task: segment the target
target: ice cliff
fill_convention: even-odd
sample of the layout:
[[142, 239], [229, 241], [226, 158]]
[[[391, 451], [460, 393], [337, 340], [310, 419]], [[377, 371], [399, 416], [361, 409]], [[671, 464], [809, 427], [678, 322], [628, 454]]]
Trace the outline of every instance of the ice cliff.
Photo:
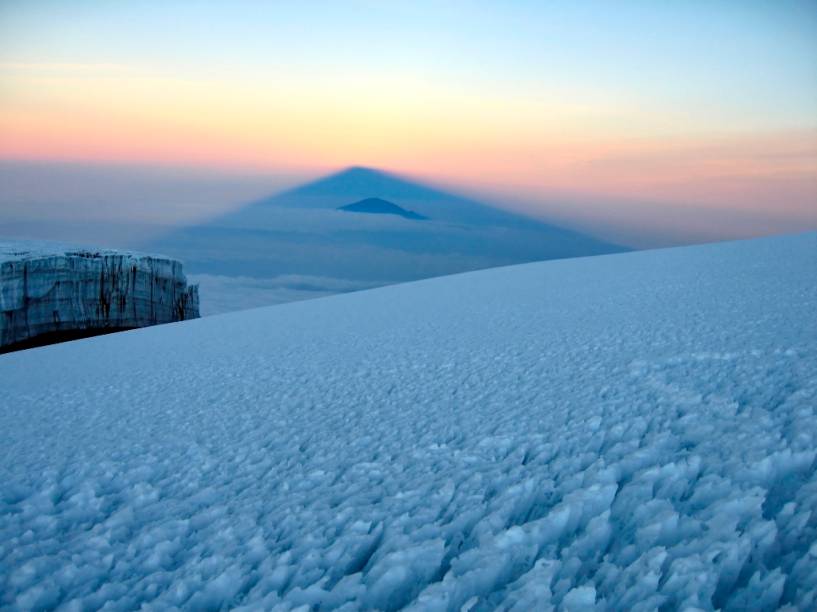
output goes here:
[[0, 352], [118, 330], [136, 328], [199, 317], [198, 286], [188, 286], [181, 262], [170, 258], [113, 250], [91, 250], [55, 244], [9, 241], [0, 243]]

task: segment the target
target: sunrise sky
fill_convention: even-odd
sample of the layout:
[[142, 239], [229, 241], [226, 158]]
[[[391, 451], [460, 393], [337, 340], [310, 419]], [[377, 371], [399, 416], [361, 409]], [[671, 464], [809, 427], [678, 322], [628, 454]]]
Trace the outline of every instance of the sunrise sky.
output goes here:
[[552, 202], [589, 202], [577, 216], [612, 215], [619, 209], [654, 214], [659, 203], [767, 216], [794, 227], [817, 222], [817, 2], [764, 1], [606, 2], [179, 2], [7, 1], [0, 3], [0, 155], [2, 159], [201, 167], [226, 172], [322, 172], [350, 165], [367, 165], [501, 196], [514, 206], [562, 212]]

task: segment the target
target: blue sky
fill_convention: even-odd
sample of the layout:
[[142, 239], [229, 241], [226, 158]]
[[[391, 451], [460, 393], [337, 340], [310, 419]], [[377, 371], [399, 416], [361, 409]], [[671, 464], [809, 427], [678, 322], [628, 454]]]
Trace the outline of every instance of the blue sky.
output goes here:
[[638, 214], [652, 214], [655, 203], [744, 212], [765, 218], [773, 208], [793, 226], [812, 221], [817, 184], [817, 2], [758, 1], [610, 2], [166, 2], [11, 1], [0, 3], [0, 158], [9, 161], [180, 165], [234, 172], [317, 174], [350, 165], [368, 165], [464, 188], [486, 191], [535, 211], [542, 201], [569, 196], [577, 202], [609, 198], [619, 203], [647, 202]]

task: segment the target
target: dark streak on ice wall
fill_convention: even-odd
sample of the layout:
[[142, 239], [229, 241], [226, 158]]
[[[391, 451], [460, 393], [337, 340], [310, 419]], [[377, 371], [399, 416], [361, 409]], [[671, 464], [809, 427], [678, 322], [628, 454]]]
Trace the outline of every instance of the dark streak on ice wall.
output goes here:
[[117, 251], [68, 248], [46, 243], [0, 242], [0, 353], [65, 340], [195, 318], [199, 316], [198, 289], [196, 285], [188, 286], [181, 262], [170, 258]]

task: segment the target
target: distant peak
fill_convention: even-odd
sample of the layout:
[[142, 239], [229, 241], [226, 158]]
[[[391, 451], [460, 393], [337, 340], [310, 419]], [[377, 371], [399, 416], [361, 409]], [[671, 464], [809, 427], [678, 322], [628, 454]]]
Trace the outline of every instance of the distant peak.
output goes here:
[[395, 215], [414, 220], [426, 220], [428, 218], [413, 211], [408, 210], [381, 198], [374, 197], [367, 198], [351, 204], [339, 207], [338, 210], [356, 213], [381, 214], [388, 214]]
[[381, 198], [377, 197], [372, 197], [370, 198], [366, 198], [350, 205], [350, 206], [365, 205], [379, 205], [400, 208], [400, 207], [393, 203]]

